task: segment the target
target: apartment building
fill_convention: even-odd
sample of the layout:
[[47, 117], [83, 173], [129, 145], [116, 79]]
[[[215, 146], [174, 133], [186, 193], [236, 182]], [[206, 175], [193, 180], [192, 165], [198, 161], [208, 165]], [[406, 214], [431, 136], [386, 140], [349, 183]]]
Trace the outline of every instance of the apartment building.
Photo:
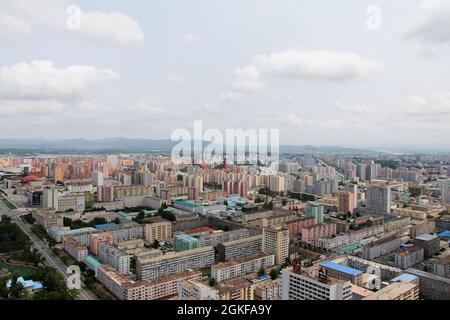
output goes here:
[[184, 251], [176, 253], [172, 253], [149, 259], [138, 259], [136, 262], [136, 272], [138, 279], [145, 280], [154, 279], [171, 275], [172, 274], [183, 272], [189, 269], [199, 269], [213, 265], [214, 263], [215, 254], [214, 247], [209, 246], [196, 249]]
[[254, 288], [254, 299], [257, 300], [281, 300], [282, 296], [282, 283], [280, 278], [273, 280], [269, 279], [256, 283], [253, 288]]
[[440, 241], [438, 236], [434, 235], [426, 234], [424, 234], [417, 237], [413, 240], [414, 245], [421, 247], [424, 249], [424, 255], [426, 259], [430, 258], [431, 257], [435, 254], [439, 252], [440, 248]]
[[103, 233], [92, 234], [90, 238], [90, 248], [91, 252], [95, 255], [98, 255], [99, 253], [98, 248], [98, 244], [101, 242], [106, 242], [112, 244], [113, 242], [112, 234], [105, 232]]
[[302, 230], [302, 242], [308, 243], [312, 243], [315, 240], [321, 238], [330, 238], [335, 235], [336, 235], [337, 231], [337, 224], [335, 223], [324, 223], [322, 224], [316, 224], [305, 227]]
[[324, 273], [319, 274], [319, 270], [314, 270], [304, 271], [290, 267], [284, 270], [282, 274], [282, 300], [352, 300], [352, 285], [350, 281], [342, 280], [328, 276]]
[[220, 243], [223, 243], [250, 237], [250, 230], [243, 228], [242, 229], [232, 230], [232, 231], [212, 233], [204, 236], [200, 237], [200, 241], [202, 242], [202, 246], [216, 246]]
[[84, 259], [84, 257], [88, 255], [88, 250], [86, 246], [84, 246], [80, 245], [77, 241], [70, 237], [67, 237], [63, 239], [62, 246], [64, 250], [65, 251], [73, 258], [78, 262], [82, 262]]
[[352, 256], [348, 256], [344, 259], [347, 266], [360, 270], [364, 272], [368, 272], [370, 270], [378, 270], [382, 281], [388, 281], [392, 279], [397, 277], [403, 273], [403, 270], [397, 268], [367, 260], [358, 257]]
[[395, 254], [395, 266], [402, 269], [407, 269], [423, 261], [424, 259], [424, 249], [421, 247], [416, 246], [412, 246], [412, 247], [405, 248], [401, 250]]
[[412, 282], [395, 282], [385, 287], [363, 299], [364, 300], [419, 300], [419, 284]]
[[450, 279], [441, 277], [424, 271], [412, 268], [408, 268], [405, 272], [416, 276], [419, 278], [419, 283], [420, 297], [429, 300], [450, 300]]
[[98, 245], [98, 257], [102, 263], [110, 265], [122, 274], [127, 275], [131, 273], [130, 268], [131, 258], [132, 256], [120, 250], [113, 245], [107, 242], [99, 242]]
[[255, 255], [262, 252], [263, 240], [263, 235], [256, 235], [258, 236], [249, 237], [218, 244], [216, 248], [217, 248], [217, 257], [218, 261], [222, 262], [235, 260], [246, 256], [250, 256]]
[[146, 241], [153, 243], [155, 240], [162, 241], [167, 241], [171, 239], [172, 237], [172, 223], [168, 221], [163, 221], [154, 223], [146, 224], [145, 227], [145, 237]]
[[281, 226], [284, 228], [288, 229], [290, 238], [291, 236], [302, 234], [303, 227], [304, 228], [311, 226], [315, 224], [315, 218], [313, 217], [302, 217], [304, 218], [300, 218], [282, 223]]
[[152, 195], [156, 192], [155, 191], [153, 186], [136, 186], [126, 185], [123, 185], [119, 186], [114, 186], [114, 198], [117, 199], [123, 198], [129, 196], [141, 196]]
[[144, 247], [145, 243], [143, 239], [136, 239], [134, 240], [129, 240], [117, 242], [116, 245], [119, 250], [131, 250]]
[[337, 247], [355, 243], [364, 239], [380, 234], [384, 232], [383, 226], [374, 226], [355, 231], [352, 231], [347, 234], [342, 235], [331, 238], [319, 238], [312, 241], [312, 245], [319, 248], [332, 249]]
[[32, 216], [35, 220], [37, 224], [42, 226], [46, 230], [53, 226], [56, 226], [63, 227], [63, 218], [59, 217], [55, 214], [55, 210], [51, 209], [46, 209], [42, 210], [33, 210], [32, 212]]
[[447, 256], [437, 261], [433, 266], [433, 273], [438, 276], [445, 278], [450, 278], [450, 256]]
[[187, 280], [180, 283], [178, 289], [178, 300], [218, 300], [218, 290], [214, 289], [198, 280]]
[[275, 255], [275, 264], [279, 265], [284, 263], [289, 255], [289, 246], [290, 240], [289, 233], [288, 229], [283, 228], [280, 226], [275, 227], [267, 228], [263, 228], [263, 240], [262, 251], [266, 253], [273, 254]]
[[362, 254], [363, 259], [372, 260], [379, 257], [392, 252], [399, 249], [401, 244], [401, 239], [395, 236], [391, 236], [389, 237], [383, 238], [372, 242], [364, 246]]
[[257, 273], [261, 269], [266, 269], [273, 266], [275, 263], [275, 256], [272, 254], [268, 254], [263, 253], [253, 256], [247, 256], [240, 259], [235, 260], [228, 262], [216, 264], [211, 267], [211, 277], [215, 279], [217, 283], [240, 277], [247, 274]]
[[252, 282], [246, 279], [242, 278], [237, 278], [229, 281], [222, 282], [216, 285], [215, 288], [218, 292], [218, 300], [253, 300], [253, 293]]
[[179, 285], [184, 281], [193, 280], [201, 280], [201, 272], [191, 271], [187, 271], [148, 281], [135, 281], [127, 278], [109, 265], [103, 265], [97, 269], [97, 280], [101, 283], [117, 298], [121, 300], [154, 300], [172, 296], [177, 294]]

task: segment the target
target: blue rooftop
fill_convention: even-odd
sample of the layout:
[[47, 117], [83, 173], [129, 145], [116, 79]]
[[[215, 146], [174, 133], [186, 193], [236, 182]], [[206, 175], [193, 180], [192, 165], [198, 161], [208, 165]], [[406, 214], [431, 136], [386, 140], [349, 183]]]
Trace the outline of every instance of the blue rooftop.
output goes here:
[[446, 231], [439, 233], [438, 236], [441, 237], [450, 237], [450, 231]]
[[393, 282], [411, 282], [417, 279], [417, 276], [411, 274], [405, 273], [404, 273], [399, 276], [391, 280]]
[[[31, 288], [34, 290], [42, 289], [43, 287], [42, 283], [37, 281], [30, 280], [26, 280], [22, 277], [18, 277], [17, 280], [17, 282], [22, 284], [24, 288]], [[12, 279], [8, 280], [7, 285], [6, 283], [7, 288], [10, 288], [12, 283]]]
[[439, 237], [436, 237], [438, 236], [427, 234], [423, 234], [421, 235], [416, 237], [415, 239], [424, 241], [428, 241], [433, 240]]
[[349, 267], [342, 265], [329, 261], [325, 261], [320, 263], [320, 266], [339, 271], [353, 276], [357, 276], [363, 273], [362, 271]]
[[114, 227], [117, 225], [114, 223], [108, 223], [106, 224], [99, 224], [95, 225], [95, 228], [99, 229], [108, 228]]

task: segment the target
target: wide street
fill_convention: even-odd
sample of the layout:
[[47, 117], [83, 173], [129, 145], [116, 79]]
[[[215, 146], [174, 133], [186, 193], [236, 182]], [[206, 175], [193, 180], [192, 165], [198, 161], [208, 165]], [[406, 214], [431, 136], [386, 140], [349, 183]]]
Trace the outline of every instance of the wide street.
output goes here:
[[[68, 277], [66, 273], [67, 266], [53, 253], [46, 243], [45, 243], [34, 234], [31, 230], [30, 225], [24, 223], [20, 217], [24, 212], [17, 210], [10, 211], [4, 204], [4, 203], [0, 201], [0, 216], [6, 215], [12, 219], [12, 222], [16, 223], [22, 230], [31, 240], [34, 248], [38, 249], [41, 254], [45, 259], [44, 263], [48, 266], [52, 267], [59, 271], [63, 275], [66, 280]], [[82, 283], [82, 287], [79, 293], [78, 298], [80, 300], [97, 300], [97, 297]]]

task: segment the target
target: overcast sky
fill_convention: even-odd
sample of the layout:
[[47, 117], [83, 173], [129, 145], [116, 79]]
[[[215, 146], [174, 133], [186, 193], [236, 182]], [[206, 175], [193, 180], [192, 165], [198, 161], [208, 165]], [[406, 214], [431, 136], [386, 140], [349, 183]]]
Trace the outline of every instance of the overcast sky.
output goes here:
[[[339, 1], [265, 0], [88, 0], [84, 1], [20, 0], [0, 0], [0, 138], [89, 138], [122, 137], [155, 139], [166, 138], [177, 128], [191, 129], [195, 120], [203, 120], [205, 128], [280, 128], [280, 143], [369, 147], [417, 146], [450, 147], [450, 0], [343, 0]], [[71, 4], [81, 8], [81, 24], [77, 24], [77, 14]]]

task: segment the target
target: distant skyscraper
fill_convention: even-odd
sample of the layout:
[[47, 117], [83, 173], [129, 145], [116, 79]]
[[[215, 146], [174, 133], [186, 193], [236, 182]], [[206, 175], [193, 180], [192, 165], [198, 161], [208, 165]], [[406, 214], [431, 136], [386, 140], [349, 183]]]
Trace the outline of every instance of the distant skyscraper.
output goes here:
[[442, 202], [450, 204], [450, 180], [445, 180], [447, 181], [443, 181], [441, 187], [441, 194]]
[[92, 182], [94, 186], [102, 186], [104, 182], [104, 180], [103, 173], [99, 171], [94, 171], [92, 174]]
[[390, 186], [371, 186], [367, 188], [367, 199], [366, 206], [368, 209], [385, 213], [391, 213], [391, 190]]
[[114, 197], [113, 195], [114, 193], [113, 186], [99, 186], [97, 190], [97, 200], [100, 202], [112, 202]]

